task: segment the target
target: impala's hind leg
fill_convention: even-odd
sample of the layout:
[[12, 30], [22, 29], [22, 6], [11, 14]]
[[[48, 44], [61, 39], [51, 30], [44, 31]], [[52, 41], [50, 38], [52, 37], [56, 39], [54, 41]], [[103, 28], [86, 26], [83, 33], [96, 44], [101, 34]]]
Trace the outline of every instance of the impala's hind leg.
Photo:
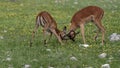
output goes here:
[[50, 32], [50, 35], [49, 40], [50, 40], [52, 36], [52, 32]]
[[32, 46], [33, 40], [35, 36], [35, 34], [39, 26], [40, 25], [36, 25], [32, 33], [32, 37], [30, 41], [30, 48]]
[[97, 38], [100, 31], [99, 27], [94, 37], [94, 41], [96, 41]]
[[47, 42], [46, 37], [46, 32], [47, 34], [46, 29], [43, 29], [43, 33], [44, 41], [44, 46]]
[[[105, 30], [102, 24], [101, 25], [101, 21], [96, 21], [96, 25], [98, 28], [102, 33], [102, 45], [104, 45], [104, 40]], [[98, 33], [97, 34], [98, 36]]]
[[[47, 43], [50, 39], [52, 35], [52, 32], [48, 29], [49, 27], [50, 26], [46, 24], [44, 27], [43, 32], [44, 41], [44, 45], [47, 44]], [[50, 37], [48, 38], [47, 39], [47, 34], [50, 33]]]

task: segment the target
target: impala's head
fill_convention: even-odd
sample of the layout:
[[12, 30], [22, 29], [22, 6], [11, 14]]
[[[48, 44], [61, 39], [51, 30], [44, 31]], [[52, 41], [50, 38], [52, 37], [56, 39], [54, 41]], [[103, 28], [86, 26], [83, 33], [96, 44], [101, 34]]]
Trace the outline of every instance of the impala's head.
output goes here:
[[78, 33], [79, 35], [79, 32], [76, 33], [74, 30], [73, 30], [69, 31], [70, 32], [66, 35], [68, 36], [70, 40], [75, 41], [75, 39], [73, 38], [75, 38]]
[[66, 31], [67, 30], [66, 26], [64, 26], [63, 31], [60, 32], [60, 36], [62, 40], [67, 40], [69, 38], [65, 35], [67, 34]]
[[75, 38], [78, 33], [79, 35], [79, 32], [76, 33], [74, 30], [70, 30], [67, 34], [67, 30], [66, 25], [63, 29], [63, 30], [60, 34], [60, 35], [62, 39], [62, 40], [66, 40], [71, 39], [69, 40], [75, 41], [74, 38]]

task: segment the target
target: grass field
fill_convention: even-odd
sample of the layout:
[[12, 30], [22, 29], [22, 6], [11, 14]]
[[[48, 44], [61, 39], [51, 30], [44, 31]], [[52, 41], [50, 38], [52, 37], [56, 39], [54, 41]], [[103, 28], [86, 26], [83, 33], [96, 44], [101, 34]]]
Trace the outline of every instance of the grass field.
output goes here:
[[[120, 41], [117, 41], [113, 42], [109, 41], [109, 37], [112, 33], [116, 33], [120, 34], [120, 4], [119, 0], [59, 0], [59, 2], [54, 0], [15, 0], [15, 3], [11, 0], [0, 0], [0, 68], [26, 68], [26, 65], [27, 66], [31, 68], [99, 68], [104, 64], [109, 64], [111, 68], [120, 68]], [[35, 18], [38, 13], [42, 11], [48, 11], [56, 21], [60, 30], [62, 30], [63, 26], [65, 26], [69, 27], [69, 25], [71, 18], [76, 11], [89, 5], [93, 5], [98, 6], [104, 9], [105, 13], [104, 17], [102, 21], [102, 22], [105, 27], [106, 31], [105, 38], [106, 44], [103, 46], [100, 45], [101, 41], [101, 34], [99, 35], [98, 40], [94, 43], [93, 36], [95, 35], [94, 31], [96, 28], [93, 23], [89, 23], [85, 25], [85, 32], [86, 40], [87, 42], [90, 46], [86, 48], [78, 45], [83, 44], [82, 38], [80, 34], [76, 37], [76, 41], [75, 42], [69, 41], [65, 42], [64, 41], [65, 45], [61, 46], [58, 42], [56, 38], [53, 35], [51, 39], [48, 43], [46, 48], [43, 44], [43, 38], [42, 29], [40, 28], [36, 34], [33, 45], [30, 49], [29, 44], [29, 43], [31, 36], [31, 34], [34, 28], [35, 24]], [[108, 55], [104, 58], [99, 58], [98, 56], [103, 53], [105, 53]]]

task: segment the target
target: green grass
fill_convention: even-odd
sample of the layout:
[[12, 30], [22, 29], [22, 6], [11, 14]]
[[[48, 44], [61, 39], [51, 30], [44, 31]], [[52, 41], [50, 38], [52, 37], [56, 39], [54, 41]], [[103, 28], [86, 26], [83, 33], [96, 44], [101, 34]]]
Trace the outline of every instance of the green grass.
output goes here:
[[[109, 63], [111, 68], [120, 68], [120, 41], [113, 42], [109, 41], [109, 37], [112, 33], [116, 33], [120, 34], [120, 26], [119, 28], [120, 22], [119, 23], [120, 19], [119, 20], [120, 14], [120, 4], [119, 0], [110, 0], [112, 1], [106, 0], [92, 0], [88, 1], [88, 0], [70, 0], [66, 1], [62, 0], [62, 3], [55, 3], [55, 0], [16, 0], [16, 2], [12, 2], [9, 0], [0, 0], [0, 37], [3, 37], [3, 39], [0, 39], [0, 68], [7, 68], [11, 66], [14, 68], [22, 68], [27, 64], [31, 65], [31, 68], [47, 68], [51, 66], [55, 68], [87, 68], [85, 67], [99, 68], [104, 64]], [[81, 47], [78, 45], [83, 43], [81, 35], [76, 36], [76, 42], [69, 41], [65, 42], [64, 41], [65, 45], [63, 46], [60, 45], [57, 40], [53, 35], [52, 38], [48, 43], [46, 48], [43, 44], [43, 38], [42, 29], [40, 28], [36, 34], [33, 45], [30, 49], [29, 44], [29, 43], [31, 36], [31, 34], [34, 28], [35, 22], [35, 18], [38, 13], [42, 11], [48, 11], [57, 22], [58, 26], [58, 27], [61, 31], [64, 25], [65, 26], [69, 27], [70, 20], [74, 13], [80, 9], [85, 7], [89, 5], [95, 5], [100, 7], [104, 9], [105, 13], [104, 17], [102, 21], [102, 22], [106, 29], [106, 34], [105, 36], [106, 44], [103, 46], [100, 45], [101, 41], [101, 33], [99, 36], [98, 40], [95, 42], [93, 41], [94, 31], [96, 27], [92, 24], [88, 23], [85, 27], [85, 34], [87, 43], [90, 45], [88, 48]], [[97, 56], [102, 53], [103, 53], [107, 53], [107, 57], [103, 58], [102, 59]], [[72, 56], [76, 57], [78, 61], [69, 60]], [[11, 58], [11, 61], [7, 60], [7, 58]], [[78, 2], [78, 4], [74, 4], [75, 2], [76, 1]], [[109, 60], [112, 56], [111, 63]]]

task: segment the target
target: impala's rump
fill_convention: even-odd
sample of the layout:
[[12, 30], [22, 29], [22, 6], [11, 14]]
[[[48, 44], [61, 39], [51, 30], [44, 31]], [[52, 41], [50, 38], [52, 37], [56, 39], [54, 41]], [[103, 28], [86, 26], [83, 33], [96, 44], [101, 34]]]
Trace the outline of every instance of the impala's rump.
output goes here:
[[[56, 22], [48, 12], [44, 11], [40, 13], [39, 13], [36, 18], [36, 24], [40, 26], [41, 24], [42, 27], [50, 25], [52, 25], [56, 28], [57, 28], [57, 26]], [[54, 26], [54, 25], [55, 25], [56, 26]]]

